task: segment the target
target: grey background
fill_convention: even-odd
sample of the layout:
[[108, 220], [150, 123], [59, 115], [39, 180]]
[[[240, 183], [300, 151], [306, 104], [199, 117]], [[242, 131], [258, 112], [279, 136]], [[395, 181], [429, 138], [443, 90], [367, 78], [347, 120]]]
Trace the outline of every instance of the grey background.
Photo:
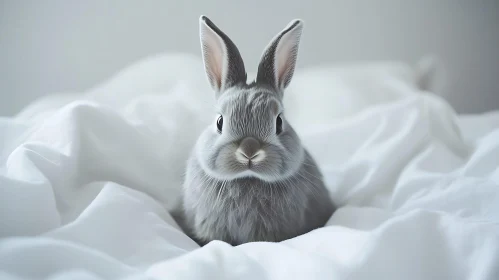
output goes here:
[[96, 0], [74, 1], [10, 1], [0, 0], [0, 115], [12, 115], [35, 98], [50, 93], [84, 90], [104, 80], [120, 69], [141, 58], [166, 51], [183, 51], [199, 54], [198, 18], [201, 13], [207, 15], [229, 35], [239, 47], [248, 67], [256, 68], [256, 63], [268, 41], [294, 17], [306, 20], [298, 67], [320, 64], [374, 60], [401, 60], [412, 64], [425, 54], [436, 54], [445, 65], [447, 85], [443, 94], [460, 113], [482, 112], [499, 108], [499, 0], [402, 0], [370, 1], [340, 0], [320, 1], [300, 0], [278, 1], [263, 0], [241, 1], [226, 0], [204, 1], [108, 1]]

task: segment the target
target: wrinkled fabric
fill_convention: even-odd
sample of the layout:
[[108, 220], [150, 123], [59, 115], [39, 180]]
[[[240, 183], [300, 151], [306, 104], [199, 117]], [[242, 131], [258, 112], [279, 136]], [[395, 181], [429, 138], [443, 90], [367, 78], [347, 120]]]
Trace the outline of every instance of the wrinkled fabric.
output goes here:
[[200, 132], [214, 120], [214, 95], [209, 88], [199, 58], [180, 54], [171, 54], [150, 58], [130, 66], [108, 81], [82, 93], [52, 95], [36, 101], [14, 117], [0, 119], [0, 279], [348, 279], [499, 279], [499, 111], [478, 115], [457, 115], [447, 103], [437, 95], [419, 90], [414, 82], [415, 70], [406, 65], [393, 63], [298, 69], [285, 97], [286, 116], [320, 166], [333, 200], [339, 207], [324, 227], [280, 243], [256, 242], [233, 247], [220, 241], [214, 241], [201, 248], [180, 230], [168, 212], [178, 199], [187, 158]]

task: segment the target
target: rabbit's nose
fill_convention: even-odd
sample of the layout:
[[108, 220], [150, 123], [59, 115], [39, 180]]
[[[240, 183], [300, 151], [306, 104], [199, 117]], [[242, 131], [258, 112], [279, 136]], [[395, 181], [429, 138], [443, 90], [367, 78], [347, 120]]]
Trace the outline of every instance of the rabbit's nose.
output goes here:
[[238, 152], [241, 153], [245, 158], [250, 159], [252, 159], [258, 155], [261, 150], [259, 149], [261, 148], [260, 144], [258, 140], [252, 137], [248, 137], [244, 139], [243, 140], [239, 145]]

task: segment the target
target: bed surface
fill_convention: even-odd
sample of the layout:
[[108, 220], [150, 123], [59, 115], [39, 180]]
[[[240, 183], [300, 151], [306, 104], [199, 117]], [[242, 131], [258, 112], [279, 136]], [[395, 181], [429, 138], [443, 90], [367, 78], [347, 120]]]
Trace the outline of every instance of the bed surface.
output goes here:
[[336, 279], [499, 279], [499, 111], [476, 115], [457, 115], [441, 97], [418, 88], [418, 69], [401, 63], [378, 63], [310, 68], [297, 71], [285, 98], [286, 114], [306, 147], [319, 163], [334, 202], [340, 206], [325, 227], [280, 243], [256, 242], [233, 247], [215, 240], [201, 249], [180, 230], [167, 211], [178, 198], [187, 157], [200, 131], [213, 120], [213, 96], [198, 58], [182, 54], [165, 54], [143, 60], [125, 69], [109, 80], [85, 92], [70, 94], [55, 94], [36, 101], [14, 117], [0, 119], [0, 279]]

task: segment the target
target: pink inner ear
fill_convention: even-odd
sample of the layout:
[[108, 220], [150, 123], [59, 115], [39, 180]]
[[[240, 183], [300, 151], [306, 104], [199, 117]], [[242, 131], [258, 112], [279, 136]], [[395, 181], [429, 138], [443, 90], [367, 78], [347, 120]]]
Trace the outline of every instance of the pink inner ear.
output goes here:
[[275, 62], [275, 70], [277, 85], [279, 88], [283, 88], [284, 83], [293, 70], [296, 58], [295, 49], [297, 47], [297, 43], [298, 38], [294, 30], [282, 36], [282, 37], [276, 49]]
[[206, 71], [210, 81], [214, 87], [221, 90], [222, 84], [222, 78], [223, 72], [225, 51], [224, 46], [217, 34], [207, 26], [204, 26], [203, 30], [202, 39], [204, 47], [204, 55]]

